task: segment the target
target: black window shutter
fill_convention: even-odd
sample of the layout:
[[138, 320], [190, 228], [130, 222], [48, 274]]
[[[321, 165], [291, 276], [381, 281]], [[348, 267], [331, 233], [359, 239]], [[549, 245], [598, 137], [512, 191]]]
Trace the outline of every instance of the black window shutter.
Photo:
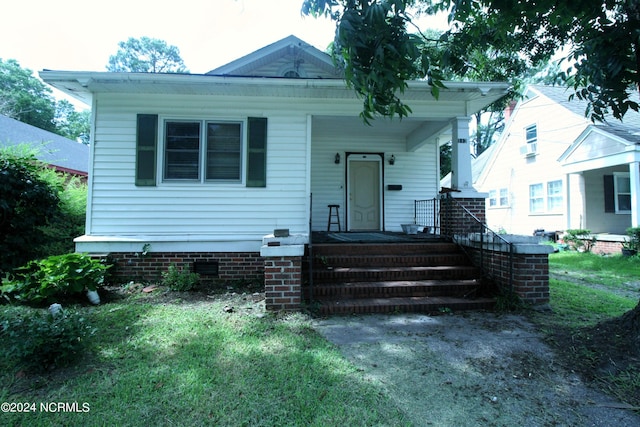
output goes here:
[[256, 118], [248, 117], [248, 149], [247, 172], [246, 187], [266, 187], [267, 151], [267, 118]]
[[615, 213], [615, 203], [614, 180], [614, 175], [604, 175], [604, 211], [608, 213]]
[[136, 186], [156, 186], [156, 159], [158, 123], [158, 116], [149, 114], [138, 114], [137, 119], [136, 159], [136, 175], [135, 182]]

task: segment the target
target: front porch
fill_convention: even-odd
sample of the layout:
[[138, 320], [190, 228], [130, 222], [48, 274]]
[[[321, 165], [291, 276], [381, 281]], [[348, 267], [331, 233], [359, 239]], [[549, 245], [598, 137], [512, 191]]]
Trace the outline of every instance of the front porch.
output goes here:
[[[431, 201], [438, 208], [429, 210], [438, 213], [432, 220], [436, 227], [429, 227], [427, 233], [406, 234], [398, 232], [312, 232], [308, 244], [298, 246], [297, 256], [292, 256], [291, 250], [277, 242], [265, 248], [265, 276], [267, 307], [271, 309], [298, 309], [304, 304], [323, 314], [402, 312], [437, 312], [442, 311], [492, 308], [498, 293], [514, 295], [525, 303], [535, 305], [547, 303], [549, 298], [548, 277], [548, 254], [552, 250], [550, 246], [540, 245], [528, 239], [505, 238], [489, 230], [473, 211], [480, 207], [479, 200], [444, 198]], [[270, 258], [269, 253], [284, 256]], [[478, 209], [478, 215], [482, 216], [484, 209]]]

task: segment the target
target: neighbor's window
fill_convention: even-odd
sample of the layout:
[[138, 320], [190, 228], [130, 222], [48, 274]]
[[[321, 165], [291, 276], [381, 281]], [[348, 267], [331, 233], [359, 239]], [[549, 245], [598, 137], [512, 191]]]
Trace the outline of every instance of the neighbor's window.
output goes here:
[[492, 207], [496, 207], [497, 205], [497, 191], [495, 190], [490, 190], [489, 193], [489, 206]]
[[509, 206], [509, 193], [507, 188], [501, 188], [500, 191], [500, 195], [499, 204], [502, 208], [503, 207]]
[[630, 177], [629, 173], [614, 173], [614, 182], [615, 204], [615, 211], [619, 213], [631, 212], [631, 198]]
[[562, 211], [563, 206], [563, 184], [562, 180], [555, 180], [547, 183], [547, 210], [550, 212], [555, 212]]
[[543, 183], [535, 184], [529, 186], [530, 211], [532, 213], [542, 213], [544, 210], [544, 200]]
[[555, 180], [544, 183], [540, 183], [534, 184], [529, 186], [530, 200], [530, 213], [538, 214], [545, 213], [554, 213], [561, 212], [563, 207], [563, 180]]
[[525, 129], [525, 135], [526, 143], [533, 143], [537, 142], [537, 126], [538, 125], [535, 124], [528, 126]]
[[170, 120], [165, 122], [164, 167], [164, 180], [179, 180], [200, 181], [204, 180], [209, 181], [221, 180], [230, 181], [241, 181], [242, 154], [242, 124], [238, 122], [188, 121]]

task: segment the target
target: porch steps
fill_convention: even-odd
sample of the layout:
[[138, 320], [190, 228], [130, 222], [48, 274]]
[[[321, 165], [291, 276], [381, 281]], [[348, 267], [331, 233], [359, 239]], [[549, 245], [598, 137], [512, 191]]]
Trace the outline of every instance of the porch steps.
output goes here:
[[[363, 313], [432, 312], [489, 309], [493, 308], [495, 302], [494, 298], [482, 296], [479, 270], [471, 265], [465, 254], [453, 243], [436, 240], [431, 242], [409, 243], [322, 243], [313, 245], [313, 286], [304, 286], [305, 301], [314, 311], [321, 315]], [[304, 278], [308, 278], [307, 270]]]

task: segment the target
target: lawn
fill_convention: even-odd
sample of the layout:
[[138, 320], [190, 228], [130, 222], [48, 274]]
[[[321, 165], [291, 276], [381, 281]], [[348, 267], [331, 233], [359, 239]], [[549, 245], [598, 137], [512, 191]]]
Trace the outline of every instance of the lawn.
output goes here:
[[[128, 299], [82, 309], [97, 329], [88, 352], [78, 363], [70, 367], [37, 374], [23, 372], [4, 359], [0, 364], [0, 402], [28, 403], [32, 413], [0, 413], [1, 425], [176, 425], [257, 426], [398, 425], [404, 418], [391, 401], [310, 327], [310, 319], [302, 314], [275, 315], [262, 312], [250, 298], [203, 300], [192, 298], [185, 300], [168, 293], [160, 301], [155, 297]], [[24, 312], [27, 308], [0, 306], [0, 312]], [[49, 402], [62, 402], [69, 405], [60, 409]]]
[[640, 297], [640, 257], [603, 256], [590, 253], [561, 252], [549, 255], [550, 277], [550, 304], [551, 312], [533, 313], [529, 316], [545, 334], [567, 368], [579, 372], [585, 379], [604, 391], [635, 407], [640, 407], [640, 350], [637, 344], [637, 330], [635, 337], [620, 321], [622, 315], [635, 307]]
[[[124, 294], [125, 288], [108, 293], [104, 304], [98, 306], [76, 305], [77, 309], [96, 332], [87, 339], [88, 348], [77, 362], [69, 366], [37, 372], [26, 371], [4, 356], [0, 361], [0, 402], [14, 403], [10, 410], [29, 409], [29, 413], [3, 412], [0, 416], [1, 425], [185, 425], [248, 426], [407, 425], [409, 421], [381, 385], [371, 381], [312, 328], [312, 319], [304, 314], [274, 314], [265, 312], [263, 303], [256, 301], [251, 293], [217, 294], [171, 292], [160, 288], [153, 292]], [[550, 255], [551, 311], [539, 312], [528, 310], [524, 312], [545, 334], [565, 367], [579, 372], [602, 389], [633, 405], [640, 406], [640, 369], [637, 351], [631, 351], [619, 330], [608, 327], [607, 321], [618, 317], [635, 306], [638, 300], [640, 258], [605, 257], [571, 252]], [[28, 307], [0, 305], [0, 321], [36, 310]]]

